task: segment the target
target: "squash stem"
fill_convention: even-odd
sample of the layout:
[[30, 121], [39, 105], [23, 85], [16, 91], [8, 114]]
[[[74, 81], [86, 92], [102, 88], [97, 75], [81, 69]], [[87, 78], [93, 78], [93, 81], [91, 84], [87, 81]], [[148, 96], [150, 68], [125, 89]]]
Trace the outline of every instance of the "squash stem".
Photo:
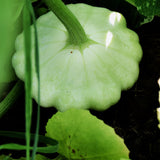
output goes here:
[[45, 0], [45, 1], [48, 6], [52, 11], [58, 18], [63, 24], [66, 28], [68, 32], [69, 36], [69, 41], [71, 44], [80, 46], [82, 44], [88, 41], [88, 38], [83, 28], [80, 23], [74, 15], [68, 8], [61, 0]]

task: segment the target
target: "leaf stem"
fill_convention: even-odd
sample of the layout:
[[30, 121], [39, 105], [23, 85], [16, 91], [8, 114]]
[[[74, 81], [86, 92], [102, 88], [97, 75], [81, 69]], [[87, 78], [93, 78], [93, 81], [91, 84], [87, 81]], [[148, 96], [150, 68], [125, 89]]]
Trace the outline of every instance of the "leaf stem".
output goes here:
[[48, 6], [52, 11], [58, 18], [63, 24], [66, 28], [68, 32], [69, 36], [69, 41], [71, 44], [78, 45], [78, 46], [88, 41], [88, 38], [83, 28], [80, 23], [74, 15], [68, 8], [61, 0], [45, 0], [45, 1]]
[[29, 0], [25, 0], [25, 4], [23, 10], [23, 21], [24, 37], [24, 41], [25, 49], [24, 47], [25, 57], [25, 118], [26, 138], [26, 160], [30, 160], [30, 132], [31, 126], [32, 108], [32, 100], [31, 96], [32, 90], [31, 83], [32, 85], [32, 77], [31, 60], [31, 32], [30, 28], [31, 20], [29, 8]]
[[23, 90], [23, 83], [19, 80], [12, 89], [6, 97], [1, 103], [0, 101], [0, 118], [7, 112], [10, 107], [14, 104], [18, 97], [22, 94]]

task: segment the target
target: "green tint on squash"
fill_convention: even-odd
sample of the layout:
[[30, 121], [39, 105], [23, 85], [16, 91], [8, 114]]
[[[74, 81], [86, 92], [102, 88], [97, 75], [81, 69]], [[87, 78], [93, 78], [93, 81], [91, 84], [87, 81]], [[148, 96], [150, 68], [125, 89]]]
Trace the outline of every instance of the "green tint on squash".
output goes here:
[[[105, 110], [117, 102], [120, 98], [121, 90], [125, 90], [133, 86], [138, 77], [139, 71], [139, 62], [142, 56], [142, 51], [137, 34], [126, 27], [126, 22], [124, 17], [120, 13], [114, 12], [104, 8], [95, 7], [84, 4], [72, 4], [67, 6], [77, 18], [82, 26], [88, 38], [87, 42], [79, 45], [71, 44], [68, 39], [68, 33], [65, 27], [55, 15], [51, 12], [48, 13], [40, 17], [37, 21], [38, 37], [39, 42], [40, 62], [41, 93], [41, 106], [48, 107], [55, 106], [59, 111], [64, 111], [70, 108], [77, 108], [88, 109], [90, 108], [98, 110]], [[18, 36], [16, 43], [16, 52], [13, 57], [12, 62], [17, 75], [20, 79], [24, 80], [24, 56], [23, 33]], [[33, 81], [32, 86], [33, 90], [32, 95], [37, 102], [37, 81], [34, 60], [34, 43], [32, 40], [32, 61]], [[33, 26], [31, 26], [32, 31], [33, 33]], [[34, 37], [32, 32], [32, 39]]]

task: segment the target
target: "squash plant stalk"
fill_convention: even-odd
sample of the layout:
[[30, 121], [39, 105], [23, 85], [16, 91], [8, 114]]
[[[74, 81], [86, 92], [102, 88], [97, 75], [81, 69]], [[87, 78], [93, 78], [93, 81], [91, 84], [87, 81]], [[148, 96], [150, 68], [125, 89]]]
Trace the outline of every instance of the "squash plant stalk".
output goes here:
[[58, 18], [63, 24], [66, 28], [68, 32], [69, 36], [69, 40], [68, 38], [70, 44], [80, 46], [89, 40], [83, 28], [77, 19], [64, 3], [60, 0], [46, 0], [46, 3], [48, 6], [52, 11]]
[[0, 118], [5, 114], [12, 105], [13, 104], [14, 104], [17, 99], [23, 92], [23, 83], [19, 80], [12, 89], [2, 102], [0, 102]]

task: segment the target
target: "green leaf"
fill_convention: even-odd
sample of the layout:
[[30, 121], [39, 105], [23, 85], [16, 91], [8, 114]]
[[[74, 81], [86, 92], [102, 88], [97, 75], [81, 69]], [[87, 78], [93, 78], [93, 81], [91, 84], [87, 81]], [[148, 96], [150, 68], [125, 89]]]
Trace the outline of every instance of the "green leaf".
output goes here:
[[31, 20], [29, 8], [28, 0], [25, 0], [25, 4], [23, 10], [23, 19], [24, 37], [23, 41], [25, 48], [24, 46], [25, 60], [25, 118], [26, 138], [26, 159], [29, 160], [30, 158], [30, 150], [29, 152], [30, 146], [30, 130], [31, 126], [32, 108], [32, 100], [31, 96], [32, 88], [31, 84], [32, 82], [31, 58], [31, 33], [30, 28]]
[[[13, 159], [12, 157], [5, 155], [1, 155], [0, 158], [0, 160], [27, 160], [25, 159], [27, 158], [23, 157], [17, 159]], [[38, 154], [37, 154], [35, 158], [35, 160], [50, 160], [50, 159], [42, 155]]]
[[58, 153], [64, 156], [69, 159], [73, 159], [94, 160], [119, 160], [122, 158], [128, 158], [128, 152], [129, 152], [127, 148], [124, 144], [122, 139], [117, 135], [115, 134], [114, 129], [107, 125], [102, 121], [98, 119], [94, 116], [87, 110], [73, 109], [69, 109], [68, 111], [61, 113], [63, 112], [57, 112], [48, 122], [46, 128], [47, 133], [46, 135], [58, 141], [59, 142], [59, 146]]
[[39, 136], [39, 129], [40, 123], [39, 125], [40, 117], [40, 104], [39, 106], [40, 98], [40, 86], [39, 67], [39, 59], [38, 44], [37, 29], [36, 24], [36, 20], [33, 8], [30, 0], [25, 0], [25, 3], [23, 13], [24, 31], [24, 41], [25, 49], [24, 47], [25, 55], [25, 82], [26, 98], [25, 96], [26, 104], [26, 112], [25, 110], [26, 116], [26, 145], [27, 143], [26, 152], [26, 156], [27, 160], [29, 160], [30, 152], [29, 154], [30, 142], [30, 130], [31, 124], [32, 106], [32, 100], [31, 96], [32, 88], [31, 83], [32, 85], [32, 72], [31, 67], [32, 69], [31, 54], [31, 40], [30, 21], [31, 17], [32, 17], [34, 28], [34, 32], [35, 50], [35, 54], [34, 52], [35, 58], [35, 65], [36, 73], [38, 81], [38, 85], [37, 83], [38, 89], [37, 93], [38, 97], [38, 103], [37, 120], [36, 131], [34, 143], [34, 148], [32, 154], [32, 159], [34, 160], [35, 158], [37, 147]]
[[[11, 150], [26, 150], [27, 148], [27, 146], [18, 144], [10, 143], [8, 144], [6, 144], [0, 145], [0, 150], [4, 149]], [[53, 146], [39, 147], [37, 148], [37, 152], [44, 153], [53, 153], [57, 152], [57, 145]], [[33, 147], [29, 147], [29, 150], [33, 150], [35, 148]]]
[[125, 0], [128, 2], [136, 7], [137, 7], [137, 9], [141, 14], [145, 16], [150, 17], [157, 15], [160, 15], [160, 1], [158, 0]]
[[36, 19], [35, 15], [34, 10], [30, 1], [26, 1], [28, 4], [29, 10], [32, 18], [34, 29], [34, 34], [35, 50], [34, 54], [35, 56], [35, 66], [37, 79], [38, 83], [37, 82], [38, 92], [37, 90], [38, 100], [37, 115], [36, 131], [34, 143], [34, 149], [32, 153], [32, 160], [36, 159], [35, 158], [38, 142], [39, 136], [38, 137], [39, 133], [40, 119], [40, 75], [39, 71], [40, 73], [39, 66], [39, 54], [38, 39], [37, 27], [36, 23]]
[[141, 21], [140, 25], [141, 25], [151, 22], [154, 18], [154, 16], [150, 16], [152, 17], [149, 16], [148, 17], [144, 17], [143, 20], [144, 21]]
[[134, 6], [136, 6], [135, 1], [137, 0], [126, 0], [126, 1]]
[[146, 16], [154, 16], [160, 14], [160, 1], [158, 0], [136, 0], [136, 3], [138, 11], [142, 14]]
[[21, 30], [21, 12], [24, 4], [24, 0], [6, 0], [4, 1], [0, 1], [0, 23], [1, 21], [0, 30], [0, 74], [1, 72], [0, 79], [0, 83], [7, 82], [9, 82], [15, 80], [15, 76], [12, 67], [11, 62], [11, 58], [14, 51], [14, 45], [15, 39], [17, 35]]
[[12, 160], [12, 158], [10, 158], [10, 155], [0, 155], [0, 160]]
[[39, 1], [37, 0], [31, 0], [32, 3]]
[[[3, 136], [11, 138], [24, 139], [25, 139], [25, 133], [21, 132], [6, 131], [0, 131], [0, 136]], [[44, 135], [39, 135], [39, 142], [42, 143], [52, 145], [57, 145], [58, 144], [57, 141], [54, 140], [48, 137], [42, 136]], [[31, 140], [34, 140], [35, 134], [30, 134], [31, 136]]]
[[[15, 13], [14, 14], [13, 20], [16, 21], [17, 21], [17, 20], [20, 16], [21, 15], [25, 0], [12, 0], [13, 1], [15, 2], [10, 4], [12, 4], [12, 10], [14, 11], [11, 11]], [[11, 0], [10, 0], [10, 1], [11, 1]]]
[[59, 155], [53, 160], [67, 160], [64, 156], [60, 155]]

